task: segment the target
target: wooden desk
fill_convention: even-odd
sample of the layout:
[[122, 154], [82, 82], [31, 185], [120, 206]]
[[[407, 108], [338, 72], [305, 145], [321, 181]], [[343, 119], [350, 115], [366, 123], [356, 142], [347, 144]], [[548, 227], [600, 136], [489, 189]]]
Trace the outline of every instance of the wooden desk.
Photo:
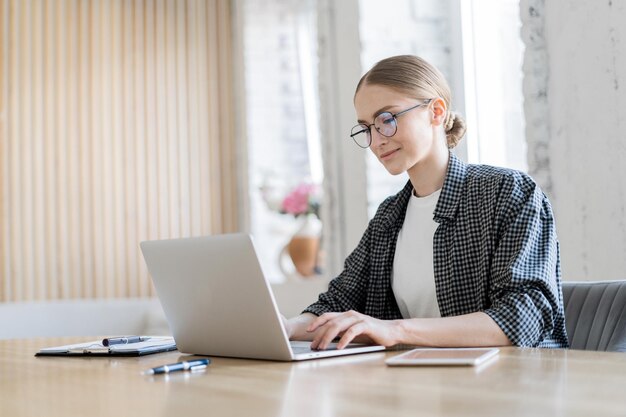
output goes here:
[[177, 361], [183, 356], [176, 352], [137, 358], [36, 358], [32, 355], [41, 347], [86, 341], [73, 338], [0, 341], [0, 417], [33, 416], [274, 416], [452, 416], [626, 416], [626, 354], [576, 351], [504, 348], [497, 360], [480, 368], [464, 367], [433, 367], [389, 368], [384, 363], [385, 358], [398, 352], [383, 352], [295, 363], [286, 363], [216, 358], [204, 373], [176, 373], [165, 376], [142, 376], [139, 371], [162, 364]]

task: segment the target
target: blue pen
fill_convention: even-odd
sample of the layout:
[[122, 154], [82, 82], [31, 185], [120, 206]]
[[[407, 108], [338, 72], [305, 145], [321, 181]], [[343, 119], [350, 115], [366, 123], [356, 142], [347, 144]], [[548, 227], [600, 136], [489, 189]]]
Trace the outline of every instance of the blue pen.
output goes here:
[[198, 371], [206, 368], [210, 363], [210, 359], [207, 358], [195, 360], [178, 362], [178, 363], [169, 364], [157, 367], [144, 371], [145, 375], [161, 374], [166, 373], [189, 370], [190, 371]]

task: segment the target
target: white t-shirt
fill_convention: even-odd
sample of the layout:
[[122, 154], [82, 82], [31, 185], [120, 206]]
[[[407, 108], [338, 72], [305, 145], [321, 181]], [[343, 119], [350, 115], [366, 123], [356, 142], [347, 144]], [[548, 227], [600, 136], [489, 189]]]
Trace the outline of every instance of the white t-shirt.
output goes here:
[[404, 222], [398, 236], [395, 253], [392, 276], [392, 288], [399, 308], [403, 318], [426, 318], [441, 317], [436, 297], [433, 261], [433, 241], [434, 233], [438, 225], [433, 219], [433, 214], [441, 192], [440, 189], [427, 197], [418, 197], [412, 194], [408, 205]]

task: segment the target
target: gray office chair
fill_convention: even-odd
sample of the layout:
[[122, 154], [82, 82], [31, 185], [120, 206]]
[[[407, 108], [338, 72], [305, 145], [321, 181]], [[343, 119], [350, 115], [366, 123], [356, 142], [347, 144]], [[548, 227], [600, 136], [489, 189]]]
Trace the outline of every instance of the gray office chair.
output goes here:
[[566, 328], [571, 349], [626, 352], [626, 281], [602, 281], [600, 282], [563, 282], [563, 292]]

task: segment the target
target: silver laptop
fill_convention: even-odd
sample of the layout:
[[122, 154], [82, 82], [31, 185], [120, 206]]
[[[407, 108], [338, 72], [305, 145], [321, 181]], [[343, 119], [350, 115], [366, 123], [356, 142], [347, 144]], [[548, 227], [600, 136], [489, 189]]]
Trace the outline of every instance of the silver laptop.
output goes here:
[[251, 238], [245, 234], [229, 234], [203, 237], [140, 242], [140, 246], [178, 348], [181, 352], [206, 355], [288, 361], [310, 359], [383, 350], [384, 346], [349, 345], [340, 351], [333, 345], [324, 351], [311, 350], [309, 342], [289, 342], [280, 317], [270, 286], [261, 270]]

